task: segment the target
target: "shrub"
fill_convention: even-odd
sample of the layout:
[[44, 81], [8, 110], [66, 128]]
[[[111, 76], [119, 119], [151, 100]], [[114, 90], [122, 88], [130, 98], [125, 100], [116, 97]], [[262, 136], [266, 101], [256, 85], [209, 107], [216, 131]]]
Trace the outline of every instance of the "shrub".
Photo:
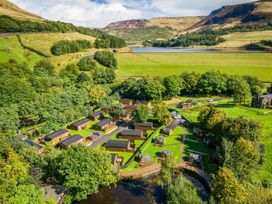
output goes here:
[[117, 67], [117, 61], [113, 53], [112, 53], [108, 51], [99, 51], [95, 53], [94, 58], [97, 62], [104, 66], [108, 67], [109, 68], [116, 69]]

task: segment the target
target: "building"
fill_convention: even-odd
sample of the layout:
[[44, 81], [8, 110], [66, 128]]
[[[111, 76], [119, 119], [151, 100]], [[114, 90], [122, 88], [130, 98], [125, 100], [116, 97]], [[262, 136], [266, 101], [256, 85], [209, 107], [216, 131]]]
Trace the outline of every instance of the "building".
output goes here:
[[124, 105], [133, 105], [133, 100], [129, 99], [120, 99], [120, 103]]
[[107, 150], [114, 151], [120, 151], [122, 152], [133, 151], [133, 147], [132, 149], [131, 144], [129, 140], [109, 140], [109, 141], [105, 143], [105, 147]]
[[115, 123], [112, 119], [108, 118], [106, 118], [99, 122], [94, 125], [93, 129], [100, 131], [105, 131], [105, 132], [110, 129], [115, 125]]
[[67, 130], [63, 129], [47, 134], [44, 138], [44, 141], [47, 142], [53, 143], [57, 143], [65, 139], [69, 136], [69, 132]]
[[82, 119], [76, 122], [71, 124], [69, 128], [71, 129], [76, 130], [78, 131], [87, 129], [90, 124], [90, 120], [87, 118], [83, 118], [85, 119]]
[[119, 157], [117, 154], [111, 154], [111, 163], [115, 166], [122, 166], [123, 161], [123, 157]]
[[192, 103], [188, 102], [182, 102], [177, 106], [183, 110], [188, 110], [192, 108]]
[[36, 143], [35, 143], [32, 141], [28, 139], [24, 139], [23, 141], [30, 146], [36, 148], [39, 155], [40, 154], [43, 152], [43, 147], [40, 145]]
[[100, 120], [104, 118], [104, 112], [102, 111], [99, 111], [90, 113], [89, 114], [88, 118], [94, 121]]
[[83, 142], [84, 142], [84, 138], [80, 135], [74, 135], [70, 137], [69, 137], [66, 139], [62, 141], [57, 145], [62, 148], [66, 148], [66, 149], [70, 147], [71, 145], [75, 144], [79, 144]]
[[161, 129], [161, 133], [164, 135], [169, 136], [173, 133], [173, 129], [172, 129], [168, 127]]
[[156, 137], [154, 140], [154, 144], [160, 145], [164, 145], [165, 142], [165, 138], [163, 137]]
[[151, 158], [149, 153], [145, 153], [147, 154], [140, 154], [138, 157], [139, 165], [142, 166], [147, 166], [151, 164], [152, 164]]
[[118, 138], [122, 139], [135, 140], [145, 140], [146, 138], [145, 136], [144, 138], [143, 132], [139, 130], [126, 130], [122, 131], [119, 135]]
[[195, 164], [200, 164], [201, 162], [201, 155], [198, 154], [190, 153], [189, 158], [188, 156], [188, 161]]
[[168, 150], [163, 150], [160, 155], [161, 158], [167, 158], [168, 156], [172, 154], [172, 151]]
[[125, 105], [124, 108], [125, 111], [129, 113], [131, 113], [138, 108], [136, 107], [138, 106], [132, 105]]
[[153, 124], [153, 122], [147, 122], [143, 123], [134, 123], [134, 128], [138, 130], [144, 130], [142, 131], [153, 130], [154, 129]]
[[253, 97], [252, 102], [252, 107], [258, 108], [262, 108], [264, 109], [268, 108], [272, 108], [272, 94], [266, 94], [268, 95], [264, 95]]

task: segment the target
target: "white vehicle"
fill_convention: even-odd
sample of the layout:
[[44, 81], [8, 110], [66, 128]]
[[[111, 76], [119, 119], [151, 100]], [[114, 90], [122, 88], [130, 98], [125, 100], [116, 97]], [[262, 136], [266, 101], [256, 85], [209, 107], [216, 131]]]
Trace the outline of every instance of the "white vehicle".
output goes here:
[[182, 119], [181, 115], [177, 115], [173, 118], [178, 119]]

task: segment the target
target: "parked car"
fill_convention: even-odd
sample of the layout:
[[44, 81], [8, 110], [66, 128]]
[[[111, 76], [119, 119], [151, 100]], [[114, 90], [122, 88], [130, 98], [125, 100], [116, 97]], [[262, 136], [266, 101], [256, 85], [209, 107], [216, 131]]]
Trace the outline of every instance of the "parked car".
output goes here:
[[92, 134], [99, 136], [101, 136], [101, 133], [99, 132], [95, 132]]
[[94, 138], [91, 134], [90, 136], [87, 136], [86, 139], [92, 141], [94, 140]]
[[173, 119], [182, 119], [181, 115], [177, 115], [173, 117], [175, 118]]

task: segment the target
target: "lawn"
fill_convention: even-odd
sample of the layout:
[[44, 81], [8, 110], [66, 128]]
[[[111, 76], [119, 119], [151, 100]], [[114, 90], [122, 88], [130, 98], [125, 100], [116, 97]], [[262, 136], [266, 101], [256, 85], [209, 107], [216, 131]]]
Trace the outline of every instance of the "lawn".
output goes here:
[[68, 132], [69, 130], [70, 135], [73, 135], [78, 134], [84, 137], [86, 137], [95, 132], [100, 132], [92, 129], [93, 125], [99, 122], [100, 121], [91, 121], [90, 125], [86, 128], [88, 129], [78, 131], [76, 130], [72, 130], [67, 128]]
[[265, 81], [272, 81], [271, 77], [272, 75], [272, 53], [121, 53], [116, 55], [119, 63], [119, 68], [116, 73], [120, 77], [131, 77], [154, 76], [158, 76], [177, 75], [183, 72], [193, 72], [191, 71], [202, 73], [208, 71], [217, 70], [223, 73], [241, 75], [249, 75], [256, 76]]
[[85, 35], [79, 33], [73, 32], [75, 33], [47, 33], [27, 34], [21, 34], [20, 36], [23, 44], [36, 50], [40, 52], [41, 52], [47, 56], [51, 56], [51, 51], [50, 53], [51, 48], [54, 44], [55, 43], [62, 40], [88, 40], [94, 43], [95, 39], [95, 38], [91, 36]]
[[[214, 106], [226, 112], [227, 116], [235, 118], [239, 117], [243, 117], [247, 119], [251, 119], [257, 121], [261, 124], [262, 128], [262, 133], [260, 138], [261, 142], [261, 144], [264, 144], [266, 148], [265, 155], [265, 161], [262, 167], [260, 173], [255, 176], [261, 180], [270, 179], [272, 179], [272, 170], [271, 166], [272, 162], [272, 113], [269, 114], [269, 110], [264, 110], [248, 107], [243, 106], [239, 106], [233, 105], [231, 101], [223, 103], [220, 103]], [[194, 108], [194, 109], [186, 111], [181, 111], [184, 116], [194, 122], [197, 122], [197, 117], [201, 109], [202, 108]], [[268, 112], [268, 114], [264, 114], [264, 113]]]
[[4, 38], [0, 37], [0, 63], [5, 63], [9, 61], [10, 59], [14, 59], [19, 63], [23, 63], [23, 62], [27, 63], [30, 67], [34, 65], [37, 62], [43, 58], [40, 56], [28, 50], [22, 48], [16, 36], [9, 36], [11, 37], [6, 37]]

